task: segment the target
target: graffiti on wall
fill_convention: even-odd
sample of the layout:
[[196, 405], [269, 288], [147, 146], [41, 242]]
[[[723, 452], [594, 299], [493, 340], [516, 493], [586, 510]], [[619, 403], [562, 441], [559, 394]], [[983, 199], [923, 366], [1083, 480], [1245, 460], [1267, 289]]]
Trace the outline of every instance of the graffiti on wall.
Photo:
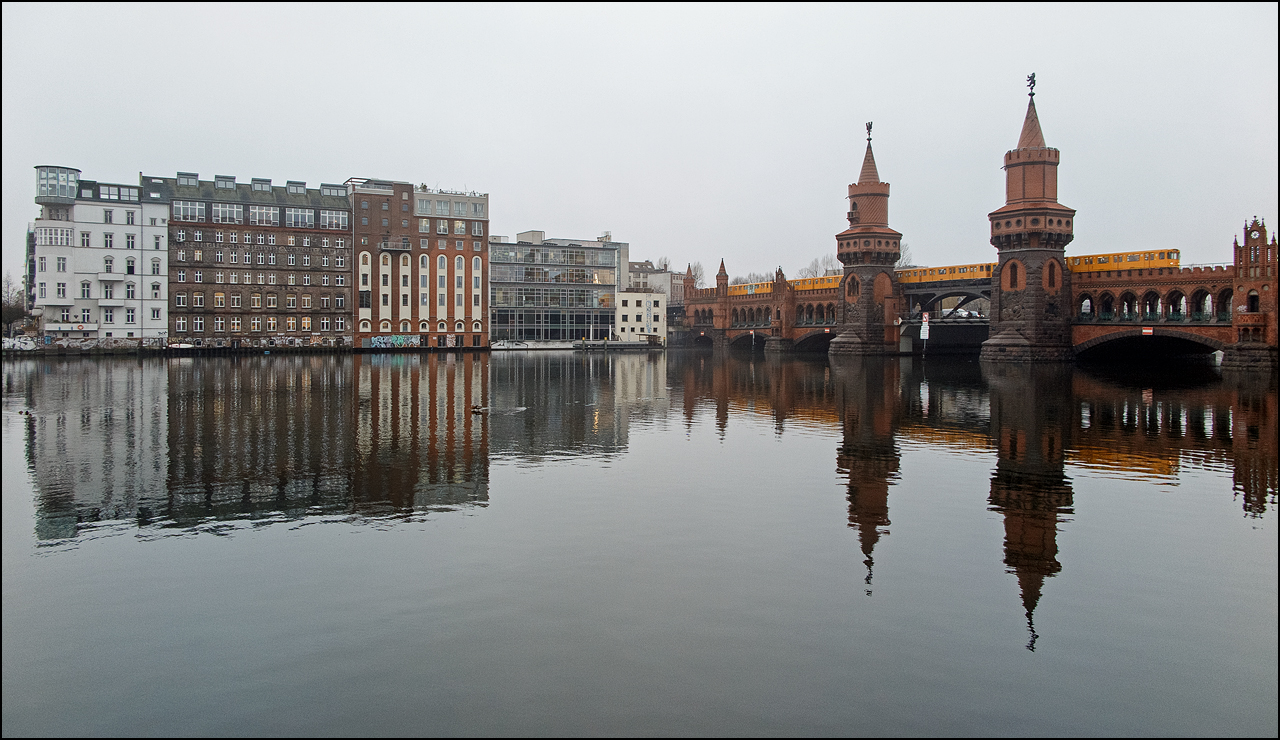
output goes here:
[[417, 335], [381, 335], [370, 338], [370, 346], [373, 348], [399, 348], [420, 347], [420, 337]]

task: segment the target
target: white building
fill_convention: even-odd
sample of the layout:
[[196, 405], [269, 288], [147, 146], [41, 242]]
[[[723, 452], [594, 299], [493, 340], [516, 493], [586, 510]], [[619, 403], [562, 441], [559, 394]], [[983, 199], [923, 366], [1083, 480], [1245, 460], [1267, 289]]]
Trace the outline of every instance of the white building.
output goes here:
[[651, 341], [655, 336], [664, 346], [667, 338], [667, 318], [666, 314], [668, 295], [647, 289], [633, 289], [619, 292], [615, 321], [615, 338], [622, 341]]
[[48, 337], [98, 339], [108, 338], [141, 340], [167, 337], [168, 266], [167, 231], [169, 203], [160, 193], [149, 190], [144, 182], [136, 186], [81, 180], [79, 169], [38, 165], [36, 202], [42, 209], [33, 225], [33, 314], [39, 320], [41, 334]]

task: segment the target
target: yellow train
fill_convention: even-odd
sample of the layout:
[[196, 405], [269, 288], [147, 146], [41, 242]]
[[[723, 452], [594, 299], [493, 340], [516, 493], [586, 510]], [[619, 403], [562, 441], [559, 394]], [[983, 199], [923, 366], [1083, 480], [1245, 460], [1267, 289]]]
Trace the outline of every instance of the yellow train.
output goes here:
[[1180, 253], [1177, 249], [1166, 251], [1152, 251], [1118, 252], [1067, 257], [1068, 269], [1073, 272], [1094, 272], [1112, 270], [1135, 269], [1180, 268]]
[[937, 267], [912, 267], [904, 269], [896, 270], [898, 281], [904, 283], [912, 283], [933, 282], [947, 280], [966, 280], [978, 278], [989, 278], [997, 263], [975, 263], [971, 264]]
[[[842, 275], [803, 278], [788, 280], [788, 284], [795, 290], [799, 291], [808, 290], [818, 290], [838, 287], [843, 277]], [[772, 293], [774, 284], [770, 282], [762, 282], [760, 283], [753, 283], [730, 285], [728, 291], [729, 295], [748, 295]]]
[[[1129, 269], [1180, 268], [1180, 254], [1178, 250], [1150, 251], [1117, 252], [1066, 257], [1068, 271], [1074, 272], [1090, 272]], [[922, 283], [952, 280], [965, 280], [977, 277], [989, 277], [998, 263], [977, 263], [973, 264], [936, 267], [913, 267], [896, 270], [898, 281], [902, 283]]]

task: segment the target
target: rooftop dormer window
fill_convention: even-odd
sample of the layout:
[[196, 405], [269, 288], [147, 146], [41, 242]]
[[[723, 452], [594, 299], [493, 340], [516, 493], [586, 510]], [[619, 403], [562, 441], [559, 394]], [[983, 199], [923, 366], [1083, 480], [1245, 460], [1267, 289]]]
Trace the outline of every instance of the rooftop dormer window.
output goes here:
[[270, 179], [258, 179], [256, 178], [252, 180], [252, 190], [259, 192], [271, 192], [271, 183]]
[[219, 176], [215, 178], [215, 187], [218, 189], [235, 189], [235, 179], [226, 177]]
[[290, 194], [305, 195], [306, 190], [306, 186], [305, 182], [288, 181], [287, 186], [287, 192]]
[[179, 172], [177, 175], [177, 185], [181, 187], [198, 187], [198, 173], [191, 173]]

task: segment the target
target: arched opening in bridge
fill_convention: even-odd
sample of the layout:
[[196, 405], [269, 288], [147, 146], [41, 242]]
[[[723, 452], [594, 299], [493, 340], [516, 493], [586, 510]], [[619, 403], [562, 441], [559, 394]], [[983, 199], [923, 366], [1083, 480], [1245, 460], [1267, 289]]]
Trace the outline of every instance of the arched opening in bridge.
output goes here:
[[1079, 297], [1078, 306], [1078, 315], [1083, 319], [1088, 319], [1093, 318], [1093, 300], [1091, 295], [1084, 294]]
[[1202, 288], [1193, 292], [1191, 299], [1191, 319], [1194, 321], [1206, 321], [1212, 318], [1213, 310], [1213, 299], [1210, 293], [1206, 290]]
[[711, 337], [707, 336], [703, 332], [693, 337], [693, 346], [696, 348], [704, 348], [709, 349], [714, 347], [714, 343]]
[[1159, 320], [1161, 312], [1159, 295], [1153, 291], [1148, 291], [1143, 298], [1143, 312], [1142, 319], [1146, 321], [1154, 321]]
[[1164, 362], [1181, 359], [1202, 362], [1207, 361], [1212, 353], [1223, 348], [1220, 342], [1193, 334], [1176, 331], [1162, 332], [1152, 336], [1143, 335], [1141, 328], [1136, 327], [1086, 342], [1076, 347], [1076, 358], [1083, 362], [1118, 362], [1131, 363]]
[[1187, 312], [1187, 297], [1179, 290], [1176, 289], [1167, 294], [1164, 300], [1165, 318], [1170, 321], [1181, 321], [1185, 320]]
[[1138, 313], [1138, 298], [1132, 293], [1126, 292], [1121, 295], [1120, 300], [1121, 307], [1119, 319], [1123, 320], [1136, 320]]
[[1114, 317], [1115, 307], [1115, 301], [1113, 296], [1108, 293], [1103, 293], [1099, 299], [1100, 310], [1099, 317], [1104, 320], [1110, 320]]
[[1231, 321], [1231, 308], [1234, 296], [1232, 288], [1226, 288], [1219, 292], [1216, 303], [1216, 314], [1219, 321]]
[[816, 352], [827, 353], [832, 339], [835, 335], [831, 333], [823, 331], [817, 331], [809, 334], [797, 340], [793, 346], [793, 350], [797, 352]]
[[850, 297], [857, 297], [860, 293], [860, 285], [857, 277], [852, 274], [848, 276], [847, 281], [846, 294]]
[[734, 350], [749, 351], [763, 351], [764, 345], [768, 337], [763, 334], [750, 332], [746, 332], [730, 340], [729, 347]]
[[1258, 293], [1256, 290], [1252, 290], [1248, 293], [1247, 300], [1247, 310], [1251, 313], [1257, 313], [1260, 309], [1260, 298]]

